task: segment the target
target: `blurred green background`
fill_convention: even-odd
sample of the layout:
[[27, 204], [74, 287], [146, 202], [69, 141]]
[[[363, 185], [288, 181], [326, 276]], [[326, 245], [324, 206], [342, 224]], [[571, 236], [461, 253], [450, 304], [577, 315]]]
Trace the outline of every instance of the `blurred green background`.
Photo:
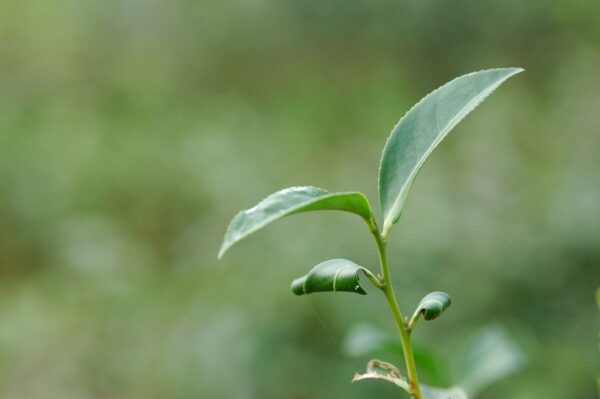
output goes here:
[[[0, 398], [393, 398], [402, 394], [383, 382], [349, 383], [353, 373], [362, 369], [369, 357], [348, 358], [342, 351], [345, 334], [355, 324], [365, 320], [393, 334], [393, 326], [381, 295], [320, 295], [298, 298], [289, 293], [289, 282], [322, 260], [340, 256], [375, 267], [376, 251], [360, 219], [340, 213], [322, 213], [286, 219], [237, 246], [219, 263], [215, 256], [227, 224], [234, 213], [284, 186], [312, 184], [334, 191], [361, 190], [376, 204], [376, 180], [379, 156], [388, 133], [401, 115], [422, 96], [457, 75], [489, 67], [522, 66], [527, 71], [508, 82], [457, 128], [431, 158], [414, 185], [403, 218], [391, 236], [390, 255], [400, 307], [408, 314], [424, 293], [441, 288], [453, 296], [453, 306], [438, 321], [420, 324], [414, 338], [416, 344], [436, 351], [450, 366], [466, 337], [481, 326], [493, 323], [504, 326], [528, 359], [523, 371], [486, 390], [483, 398], [593, 398], [598, 370], [598, 325], [593, 293], [600, 283], [600, 11], [598, 1], [434, 0], [429, 1], [303, 0], [290, 2], [189, 0], [57, 1], [8, 0], [0, 3]], [[452, 365], [445, 378], [454, 382]], [[402, 363], [391, 354], [385, 360]]]

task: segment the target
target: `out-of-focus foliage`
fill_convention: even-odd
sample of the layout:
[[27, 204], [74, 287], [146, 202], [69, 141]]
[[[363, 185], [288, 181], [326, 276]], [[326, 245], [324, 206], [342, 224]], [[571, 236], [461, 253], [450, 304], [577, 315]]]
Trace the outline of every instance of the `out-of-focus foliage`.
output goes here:
[[[489, 325], [478, 329], [464, 340], [445, 361], [440, 358], [440, 350], [432, 344], [430, 349], [415, 347], [415, 357], [420, 367], [421, 377], [436, 385], [447, 386], [451, 384], [449, 380], [455, 385], [449, 392], [455, 391], [454, 395], [467, 394], [471, 398], [477, 398], [492, 386], [522, 369], [524, 361], [522, 352], [511, 339], [503, 328], [496, 325]], [[395, 335], [386, 333], [373, 326], [361, 323], [354, 326], [350, 329], [344, 340], [343, 349], [348, 356], [355, 357], [373, 356], [399, 359], [403, 359], [403, 350]]]
[[521, 1], [263, 1], [9, 1], [0, 4], [0, 398], [329, 398], [397, 397], [397, 390], [384, 384], [349, 384], [350, 377], [365, 364], [343, 356], [340, 344], [347, 328], [363, 318], [394, 331], [379, 296], [292, 296], [288, 282], [323, 259], [344, 257], [371, 268], [377, 256], [360, 219], [336, 214], [289, 218], [256, 235], [250, 246], [242, 242], [219, 264], [214, 257], [228, 221], [236, 211], [289, 184], [314, 184], [334, 192], [356, 189], [376, 198], [375, 182], [381, 147], [394, 124], [412, 103], [456, 75], [493, 66], [522, 66], [528, 71], [489, 99], [444, 142], [422, 172], [393, 236], [389, 254], [399, 301], [406, 314], [426, 291], [447, 290], [454, 304], [436, 324], [420, 323], [413, 340], [424, 349], [440, 341], [443, 358], [483, 323], [501, 322], [524, 351], [527, 362], [523, 371], [486, 390], [485, 398], [593, 398], [598, 367], [596, 311], [593, 296], [599, 280], [600, 238], [600, 112], [600, 6], [589, 0], [563, 2]]
[[497, 381], [515, 372], [521, 368], [523, 363], [523, 357], [521, 352], [502, 329], [496, 326], [490, 326], [482, 329], [470, 338], [464, 349], [464, 358], [459, 377], [460, 383], [470, 395], [475, 395], [484, 390]]

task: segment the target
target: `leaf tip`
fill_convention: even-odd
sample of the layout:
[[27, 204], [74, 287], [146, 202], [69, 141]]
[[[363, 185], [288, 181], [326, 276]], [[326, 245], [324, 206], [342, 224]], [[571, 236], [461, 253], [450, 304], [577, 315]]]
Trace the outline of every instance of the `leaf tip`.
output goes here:
[[230, 245], [227, 245], [226, 241], [225, 243], [224, 241], [219, 249], [217, 256], [217, 260], [221, 260], [224, 255], [227, 251], [229, 249]]
[[293, 293], [298, 296], [304, 295], [305, 293], [304, 282], [305, 284], [306, 277], [304, 276], [305, 277], [301, 277], [294, 279], [292, 283], [290, 288]]
[[500, 85], [510, 78], [516, 75], [525, 71], [525, 69], [521, 67], [508, 67], [504, 68], [499, 68], [495, 69], [498, 71], [502, 71], [503, 75], [500, 81], [499, 85]]
[[525, 69], [521, 67], [512, 67], [508, 68], [505, 68], [511, 72], [509, 76], [513, 76], [517, 74], [521, 73], [525, 71]]

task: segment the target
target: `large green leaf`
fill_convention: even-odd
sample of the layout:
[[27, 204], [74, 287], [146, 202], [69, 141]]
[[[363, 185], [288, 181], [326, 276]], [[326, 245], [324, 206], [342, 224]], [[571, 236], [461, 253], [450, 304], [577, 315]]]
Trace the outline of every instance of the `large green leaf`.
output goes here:
[[425, 320], [432, 320], [438, 317], [445, 310], [450, 306], [451, 302], [450, 296], [446, 292], [436, 291], [430, 293], [423, 297], [418, 306], [416, 312], [418, 312], [422, 315]]
[[302, 295], [317, 292], [333, 292], [338, 291], [351, 292], [365, 295], [366, 293], [359, 283], [359, 273], [362, 272], [372, 279], [377, 279], [369, 270], [348, 260], [342, 259], [332, 259], [319, 264], [312, 269], [304, 276], [296, 279], [292, 282], [291, 289], [297, 295]]
[[427, 95], [404, 115], [393, 129], [385, 145], [380, 163], [379, 178], [379, 200], [384, 215], [383, 234], [386, 238], [390, 228], [400, 217], [408, 192], [417, 173], [429, 155], [448, 133], [469, 113], [479, 105], [482, 101], [508, 78], [522, 71], [520, 68], [504, 68], [479, 71], [456, 78]]
[[355, 213], [365, 219], [371, 218], [372, 213], [367, 198], [360, 192], [330, 193], [320, 188], [309, 186], [288, 188], [277, 192], [269, 196], [252, 208], [242, 211], [233, 218], [227, 230], [218, 255], [219, 259], [232, 245], [268, 224], [285, 216], [303, 212], [322, 210], [337, 210]]
[[423, 399], [468, 399], [466, 392], [460, 387], [456, 386], [449, 388], [437, 388], [431, 387], [421, 384], [420, 387]]

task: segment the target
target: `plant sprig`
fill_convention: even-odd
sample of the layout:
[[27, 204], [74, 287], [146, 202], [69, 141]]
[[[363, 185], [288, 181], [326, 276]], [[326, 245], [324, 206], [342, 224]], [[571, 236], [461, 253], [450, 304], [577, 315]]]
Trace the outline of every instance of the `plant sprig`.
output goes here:
[[410, 337], [420, 316], [429, 321], [437, 318], [451, 303], [449, 294], [437, 291], [426, 295], [419, 304], [410, 320], [404, 318], [397, 303], [388, 266], [386, 247], [391, 228], [400, 218], [410, 189], [417, 174], [430, 154], [457, 124], [507, 79], [524, 70], [520, 68], [499, 68], [480, 71], [458, 77], [430, 93], [409, 110], [394, 127], [384, 147], [379, 170], [379, 201], [383, 216], [383, 224], [380, 230], [366, 196], [357, 192], [332, 193], [320, 188], [309, 186], [284, 189], [269, 196], [255, 206], [237, 214], [230, 223], [218, 255], [222, 257], [229, 248], [242, 239], [280, 218], [299, 213], [322, 210], [338, 210], [356, 214], [364, 220], [375, 241], [379, 258], [379, 275], [348, 260], [336, 259], [323, 262], [316, 266], [304, 276], [293, 281], [291, 289], [295, 294], [302, 295], [318, 292], [333, 292], [342, 291], [366, 294], [359, 281], [360, 275], [364, 274], [384, 295], [390, 308], [401, 342], [406, 365], [407, 379], [403, 377], [395, 366], [381, 361], [370, 361], [365, 374], [358, 374], [353, 380], [360, 380], [372, 378], [386, 380], [395, 384], [407, 392], [415, 399], [466, 399], [466, 392], [460, 387], [445, 389], [426, 387], [419, 383]]

